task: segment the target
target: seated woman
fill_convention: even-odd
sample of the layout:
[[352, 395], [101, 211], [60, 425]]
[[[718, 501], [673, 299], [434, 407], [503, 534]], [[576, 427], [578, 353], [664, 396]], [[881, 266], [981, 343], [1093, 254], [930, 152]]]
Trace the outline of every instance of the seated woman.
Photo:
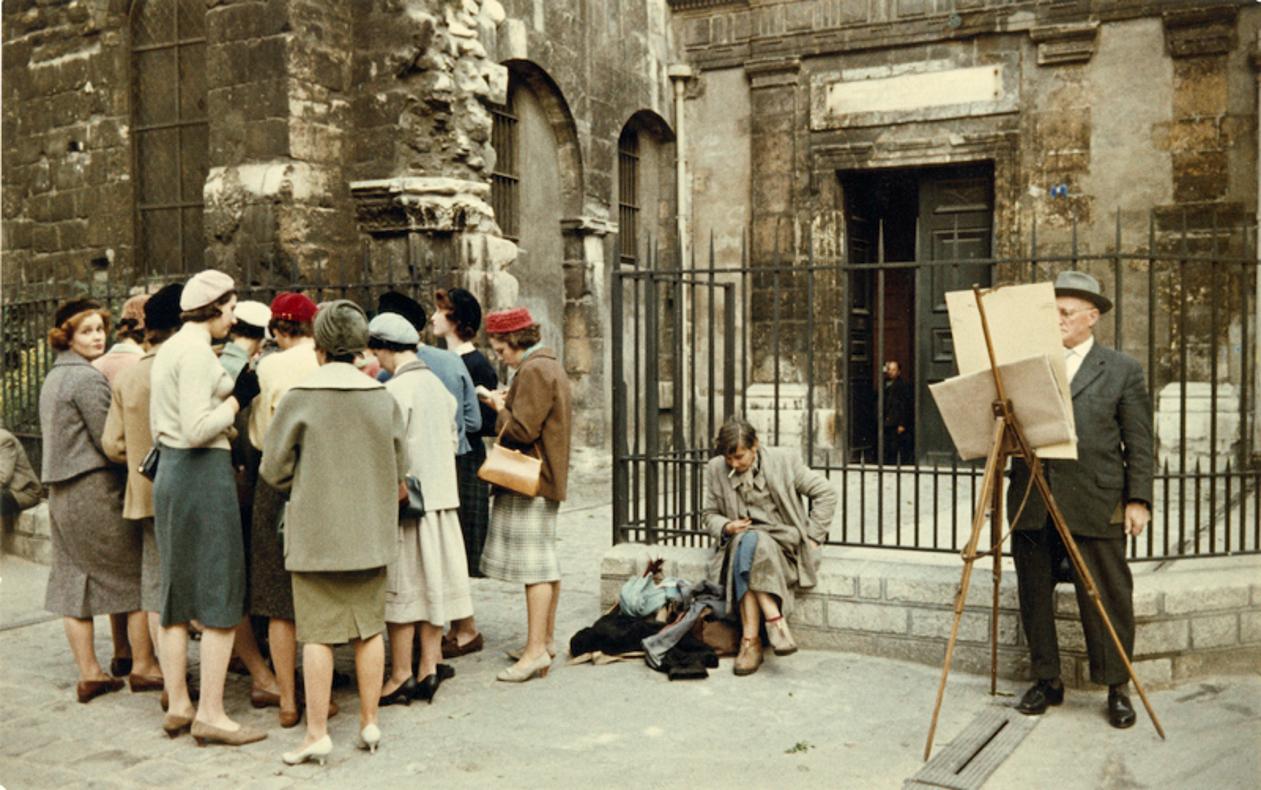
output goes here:
[[[838, 496], [824, 476], [805, 466], [796, 450], [760, 447], [754, 427], [743, 419], [731, 418], [722, 426], [716, 440], [719, 455], [707, 462], [703, 519], [706, 528], [719, 542], [707, 575], [724, 588], [728, 612], [739, 610], [742, 626], [742, 640], [733, 671], [737, 675], [753, 674], [763, 661], [759, 628], [764, 617], [768, 638], [776, 655], [788, 655], [798, 650], [783, 616], [792, 610], [795, 590], [814, 587], [822, 542], [826, 540]], [[802, 506], [802, 495], [810, 500], [809, 512]]]

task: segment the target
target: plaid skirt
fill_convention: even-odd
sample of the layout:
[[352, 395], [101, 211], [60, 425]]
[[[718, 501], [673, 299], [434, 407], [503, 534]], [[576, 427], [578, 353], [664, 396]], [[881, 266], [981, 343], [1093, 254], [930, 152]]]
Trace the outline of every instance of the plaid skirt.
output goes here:
[[481, 577], [480, 564], [486, 538], [490, 513], [490, 486], [477, 477], [477, 472], [486, 457], [486, 450], [481, 438], [474, 436], [469, 438], [473, 449], [455, 458], [460, 506], [458, 513], [469, 577]]
[[508, 582], [527, 584], [557, 581], [561, 578], [555, 547], [555, 540], [559, 503], [542, 497], [528, 497], [502, 489], [496, 489], [489, 529], [481, 562], [481, 570], [486, 576]]

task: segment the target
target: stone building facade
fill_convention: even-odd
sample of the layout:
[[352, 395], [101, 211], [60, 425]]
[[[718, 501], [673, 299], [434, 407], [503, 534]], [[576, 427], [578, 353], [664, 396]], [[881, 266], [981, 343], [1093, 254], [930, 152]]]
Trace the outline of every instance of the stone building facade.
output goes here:
[[[1157, 254], [1254, 255], [1258, 193], [1257, 58], [1261, 8], [1241, 2], [934, 0], [798, 0], [672, 0], [679, 52], [697, 73], [688, 90], [686, 125], [720, 131], [724, 144], [692, 134], [686, 152], [694, 195], [691, 224], [702, 237], [714, 233], [719, 262], [737, 266], [746, 223], [752, 267], [793, 259], [807, 237], [853, 262], [875, 260], [880, 241], [887, 261], [1032, 257], [1111, 255], [1153, 247]], [[1186, 277], [1146, 281], [1147, 260], [1081, 262], [1111, 289], [1125, 270], [1123, 346], [1146, 361], [1152, 319], [1154, 383], [1215, 380], [1240, 388], [1255, 372], [1255, 295], [1231, 296], [1247, 281], [1226, 278], [1226, 267], [1187, 267]], [[780, 330], [795, 338], [778, 354], [780, 386], [815, 387], [816, 424], [794, 427], [815, 432], [817, 446], [870, 446], [879, 374], [875, 358], [875, 275], [820, 275], [814, 282], [817, 304], [825, 305], [807, 338], [804, 315], [781, 304]], [[883, 357], [897, 359], [916, 383], [919, 404], [931, 404], [926, 385], [954, 372], [940, 290], [1028, 279], [1028, 264], [957, 268], [937, 280], [929, 267], [885, 272]], [[920, 457], [952, 458], [948, 438], [921, 405]], [[764, 277], [753, 282], [751, 321], [764, 320], [785, 290]], [[769, 389], [771, 349], [753, 344], [751, 396]], [[806, 372], [806, 347], [852, 350], [851, 358]], [[1238, 389], [1218, 388], [1217, 412], [1239, 411]], [[1101, 325], [1101, 338], [1114, 344], [1117, 326], [1110, 315]], [[1039, 275], [1075, 264], [1044, 264]], [[719, 202], [700, 198], [706, 193], [730, 196]], [[1186, 321], [1177, 312], [1185, 293]], [[1145, 300], [1155, 287], [1154, 310]]]
[[[14, 0], [3, 5], [3, 280], [6, 286], [109, 272], [120, 280], [173, 275], [218, 266], [262, 290], [297, 285], [369, 299], [375, 290], [465, 285], [491, 306], [524, 303], [540, 317], [576, 386], [578, 445], [607, 447], [610, 412], [610, 272], [617, 263], [672, 265], [713, 238], [717, 266], [792, 261], [808, 237], [820, 251], [857, 260], [884, 247], [886, 259], [1028, 256], [1035, 237], [1040, 254], [1105, 254], [1148, 244], [1171, 254], [1189, 237], [1193, 248], [1251, 251], [1257, 211], [1257, 37], [1261, 13], [1252, 3], [1178, 0], [358, 0]], [[801, 278], [752, 280], [749, 410], [764, 402], [773, 376], [801, 403], [809, 387], [818, 420], [807, 429], [826, 447], [851, 443], [872, 398], [843, 383], [876, 379], [872, 360], [831, 359], [806, 372], [803, 351], [854, 348], [854, 305], [870, 310], [874, 279], [824, 273], [813, 284], [818, 315], [809, 338], [800, 312]], [[1177, 330], [1191, 342], [1189, 367], [1178, 368], [1181, 340], [1160, 345], [1158, 382], [1218, 380], [1251, 393], [1248, 329], [1236, 297], [1220, 323], [1207, 308], [1222, 285], [1195, 275], [1162, 290], [1156, 311], [1132, 310], [1122, 339], [1131, 350], [1146, 344], [1150, 314], [1162, 339], [1176, 336], [1165, 304], [1185, 298], [1193, 305]], [[884, 356], [899, 358], [919, 390], [951, 369], [944, 320], [932, 296], [944, 286], [909, 270], [887, 273]], [[774, 374], [764, 321], [776, 299], [786, 339]], [[994, 283], [1017, 276], [1000, 266], [979, 276]], [[663, 413], [678, 407], [670, 387], [662, 390]], [[686, 91], [676, 118], [674, 90]], [[1138, 276], [1125, 282], [1141, 300]], [[681, 162], [674, 141], [685, 130]]]
[[674, 222], [669, 17], [664, 0], [595, 3], [578, 0], [71, 0], [3, 4], [3, 279], [6, 286], [86, 278], [105, 269], [115, 281], [171, 277], [214, 265], [263, 291], [294, 286], [364, 298], [391, 286], [413, 291], [427, 303], [433, 287], [463, 285], [492, 307], [524, 303], [537, 315], [573, 378], [581, 409], [576, 442], [600, 447], [606, 440], [607, 277], [615, 255], [636, 256], [641, 244], [617, 237], [619, 214], [642, 228], [641, 242]]

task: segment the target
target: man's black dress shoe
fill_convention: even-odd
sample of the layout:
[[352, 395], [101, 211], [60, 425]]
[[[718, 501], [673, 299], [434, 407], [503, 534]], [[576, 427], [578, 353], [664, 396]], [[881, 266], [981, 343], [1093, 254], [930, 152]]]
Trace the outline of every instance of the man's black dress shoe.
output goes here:
[[1136, 714], [1127, 695], [1123, 691], [1123, 687], [1111, 687], [1108, 692], [1107, 709], [1109, 722], [1114, 728], [1124, 729], [1133, 726], [1136, 720]]
[[1045, 712], [1048, 705], [1057, 706], [1063, 702], [1064, 694], [1064, 688], [1061, 682], [1057, 679], [1053, 681], [1047, 680], [1039, 680], [1027, 690], [1016, 707], [1019, 712], [1026, 715], [1039, 715]]
[[409, 705], [416, 692], [417, 684], [413, 676], [409, 676], [395, 691], [387, 695], [383, 694], [379, 699], [379, 706], [404, 705]]

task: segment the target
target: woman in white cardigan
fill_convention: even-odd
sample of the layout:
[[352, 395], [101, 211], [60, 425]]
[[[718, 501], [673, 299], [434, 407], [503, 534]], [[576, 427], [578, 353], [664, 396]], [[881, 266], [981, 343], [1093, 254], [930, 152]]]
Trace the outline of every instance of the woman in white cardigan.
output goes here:
[[[409, 474], [419, 480], [423, 494], [425, 515], [421, 518], [400, 518], [400, 555], [388, 569], [386, 616], [391, 645], [392, 672], [382, 689], [381, 704], [409, 704], [414, 698], [432, 702], [440, 682], [455, 675], [453, 668], [441, 663], [443, 626], [448, 622], [473, 616], [466, 555], [459, 519], [459, 496], [454, 455], [458, 438], [456, 400], [416, 353], [419, 336], [412, 324], [396, 313], [381, 313], [369, 325], [369, 346], [392, 376], [385, 386], [397, 401], [407, 426]], [[419, 681], [412, 674], [412, 643], [417, 623], [420, 631]]]

